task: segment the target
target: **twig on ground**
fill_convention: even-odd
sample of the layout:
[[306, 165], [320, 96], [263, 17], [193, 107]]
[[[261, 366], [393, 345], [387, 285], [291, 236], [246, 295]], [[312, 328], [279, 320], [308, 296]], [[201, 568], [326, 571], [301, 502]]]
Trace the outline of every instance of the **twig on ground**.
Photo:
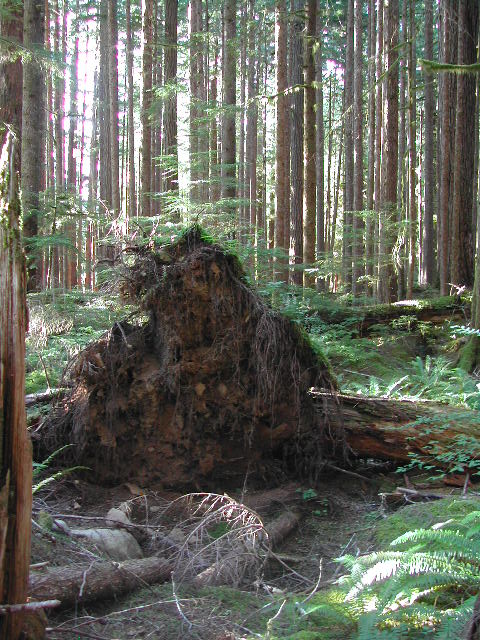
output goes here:
[[283, 609], [287, 601], [286, 598], [282, 603], [279, 609], [275, 615], [267, 621], [267, 625], [265, 637], [265, 640], [270, 640], [272, 636], [271, 634], [273, 625], [273, 622], [280, 616]]
[[310, 585], [314, 585], [316, 583], [310, 579], [302, 575], [293, 569], [286, 563], [283, 561], [281, 557], [271, 550], [269, 550], [268, 555], [272, 557], [276, 560], [293, 574], [295, 575], [303, 581], [310, 584]]
[[318, 590], [320, 586], [322, 575], [323, 558], [321, 557], [319, 561], [319, 570], [318, 577], [317, 581], [312, 590], [302, 602], [302, 604], [303, 604], [309, 601], [315, 594]]
[[87, 574], [88, 574], [96, 562], [96, 560], [93, 560], [88, 568], [83, 572], [83, 576], [81, 586], [79, 592], [79, 599], [81, 599], [82, 598], [84, 589], [86, 585]]
[[25, 603], [17, 604], [10, 604], [0, 605], [0, 616], [12, 613], [16, 613], [26, 611], [32, 611], [40, 609], [49, 609], [58, 607], [61, 603], [60, 600], [47, 600], [43, 601], [34, 601]]

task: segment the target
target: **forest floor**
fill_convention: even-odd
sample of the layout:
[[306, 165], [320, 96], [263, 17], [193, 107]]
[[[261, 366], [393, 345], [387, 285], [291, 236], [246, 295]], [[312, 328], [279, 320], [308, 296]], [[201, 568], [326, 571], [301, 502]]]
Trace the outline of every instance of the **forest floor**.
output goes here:
[[[463, 515], [480, 507], [475, 484], [469, 490], [466, 499], [461, 497], [462, 487], [451, 487], [436, 479], [432, 490], [445, 499], [412, 504], [403, 499], [392, 507], [384, 498], [406, 479], [387, 466], [370, 463], [357, 470], [366, 480], [339, 473], [324, 474], [314, 486], [296, 486], [295, 508], [301, 512], [300, 525], [279, 548], [258, 576], [234, 586], [194, 587], [186, 581], [151, 585], [112, 600], [79, 606], [75, 610], [49, 613], [49, 639], [100, 638], [106, 640], [129, 638], [250, 638], [311, 640], [355, 637], [358, 612], [344, 604], [345, 592], [335, 583], [347, 570], [334, 559], [345, 554], [358, 555], [385, 548], [394, 538], [412, 529], [433, 524], [446, 514]], [[378, 309], [378, 322], [366, 324], [367, 308], [349, 306], [349, 300], [295, 301], [290, 295], [282, 310], [305, 326], [313, 343], [328, 357], [343, 391], [383, 397], [409, 397], [455, 403], [477, 410], [480, 406], [479, 380], [457, 368], [458, 348], [465, 338], [458, 326], [466, 323], [459, 310], [451, 307], [452, 300], [441, 300], [429, 319], [421, 320], [412, 307], [393, 318], [381, 318], [384, 310]], [[32, 564], [40, 564], [35, 573], [57, 566], [83, 567], [87, 582], [90, 569], [105, 556], [91, 543], [57, 530], [54, 519], [64, 521], [71, 529], [101, 526], [110, 508], [128, 508], [130, 522], [168, 536], [177, 526], [168, 516], [162, 522], [167, 507], [177, 496], [160, 488], [125, 485], [107, 489], [67, 475], [49, 484], [35, 494]], [[73, 353], [125, 314], [111, 297], [71, 294], [53, 302], [33, 296], [30, 302], [31, 331], [27, 343], [27, 393], [61, 385], [61, 370]], [[265, 513], [257, 511], [266, 524], [291, 503], [283, 504], [281, 498]], [[49, 406], [31, 409], [29, 418], [32, 430]], [[138, 538], [145, 556], [159, 551], [144, 537]], [[231, 496], [242, 502], [246, 496], [240, 490]], [[418, 476], [412, 482], [424, 484], [426, 476]]]

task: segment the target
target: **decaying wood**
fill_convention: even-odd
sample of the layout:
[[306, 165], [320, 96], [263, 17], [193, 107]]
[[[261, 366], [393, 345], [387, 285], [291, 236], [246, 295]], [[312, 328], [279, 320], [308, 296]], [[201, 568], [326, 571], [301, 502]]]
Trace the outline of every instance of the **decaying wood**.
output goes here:
[[[436, 441], [436, 449], [438, 453], [452, 446], [452, 441], [459, 437], [476, 437], [480, 442], [480, 425], [461, 419], [466, 410], [428, 402], [396, 401], [389, 399], [366, 398], [359, 396], [338, 395], [336, 399], [322, 392], [311, 392], [317, 402], [318, 411], [329, 416], [332, 429], [344, 429], [346, 442], [351, 451], [351, 458], [368, 458], [403, 463], [411, 460], [411, 454], [426, 456], [431, 455], [430, 444], [432, 440]], [[342, 412], [333, 411], [338, 402]], [[436, 465], [440, 467], [443, 462], [436, 457]]]
[[40, 575], [36, 574], [30, 576], [30, 586], [29, 591], [30, 597], [39, 600], [57, 600], [61, 602], [60, 608], [72, 607], [77, 603], [85, 603], [114, 597], [149, 584], [157, 584], [169, 580], [172, 570], [172, 565], [163, 559], [155, 557], [150, 557], [143, 559], [126, 561], [122, 563], [106, 562], [96, 562], [87, 567], [59, 567], [53, 568]]
[[25, 395], [25, 406], [28, 407], [34, 406], [38, 404], [44, 404], [50, 402], [59, 398], [66, 390], [64, 389], [51, 389], [51, 390], [30, 394]]
[[[235, 565], [237, 561], [237, 557], [239, 553], [244, 553], [244, 549], [232, 549], [228, 556], [216, 562], [196, 576], [193, 581], [193, 584], [198, 587], [215, 584], [219, 585], [228, 583], [231, 575], [235, 573]], [[300, 511], [283, 511], [275, 520], [265, 527], [266, 532], [268, 535], [268, 544], [269, 548], [275, 548], [280, 544], [297, 528], [301, 518]]]

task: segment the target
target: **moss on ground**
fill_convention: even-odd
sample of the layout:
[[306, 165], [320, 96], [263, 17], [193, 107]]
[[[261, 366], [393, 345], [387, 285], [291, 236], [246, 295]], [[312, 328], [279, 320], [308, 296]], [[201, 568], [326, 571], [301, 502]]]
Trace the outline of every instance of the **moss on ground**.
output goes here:
[[408, 505], [389, 515], [374, 525], [374, 535], [377, 542], [382, 548], [387, 547], [393, 540], [407, 532], [422, 528], [428, 528], [435, 524], [449, 520], [462, 518], [471, 512], [480, 509], [480, 499], [476, 498], [448, 498]]

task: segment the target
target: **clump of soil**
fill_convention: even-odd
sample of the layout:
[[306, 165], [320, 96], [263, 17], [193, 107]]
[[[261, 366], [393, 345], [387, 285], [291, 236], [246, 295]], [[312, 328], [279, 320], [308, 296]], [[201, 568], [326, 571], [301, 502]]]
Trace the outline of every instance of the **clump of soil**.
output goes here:
[[335, 393], [335, 385], [326, 363], [320, 360], [298, 326], [266, 305], [246, 282], [245, 275], [237, 258], [204, 238], [199, 227], [193, 227], [178, 241], [157, 252], [146, 249], [138, 252], [133, 266], [125, 271], [122, 291], [149, 319], [142, 324], [124, 321], [116, 324], [102, 339], [90, 345], [70, 364], [71, 391], [46, 422], [41, 437], [51, 450], [66, 442], [76, 445], [69, 450], [76, 463], [90, 467], [89, 478], [105, 485], [132, 479], [143, 485], [159, 480], [165, 486], [239, 486], [247, 476], [265, 481], [283, 473], [314, 477], [325, 454], [328, 425], [318, 417], [307, 391], [313, 386]]

